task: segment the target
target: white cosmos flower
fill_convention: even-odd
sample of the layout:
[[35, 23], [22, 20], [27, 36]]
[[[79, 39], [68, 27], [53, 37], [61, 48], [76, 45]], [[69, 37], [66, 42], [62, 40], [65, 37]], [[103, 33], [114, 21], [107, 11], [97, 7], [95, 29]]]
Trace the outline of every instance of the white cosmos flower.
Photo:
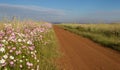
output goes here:
[[8, 44], [8, 41], [4, 40], [2, 40], [3, 43]]
[[20, 60], [20, 62], [23, 62], [23, 60]]
[[2, 59], [0, 60], [0, 64], [2, 64], [6, 62], [4, 61], [6, 60]]
[[4, 37], [6, 39], [9, 37]]
[[22, 40], [20, 39], [18, 39], [18, 42], [22, 42]]
[[1, 47], [0, 50], [0, 52], [5, 52], [5, 48], [3, 47]]
[[37, 58], [38, 57], [34, 57], [35, 61]]
[[5, 60], [6, 59], [9, 57], [6, 55], [3, 56]]
[[7, 42], [5, 41], [7, 40], [2, 40], [3, 43]]
[[16, 62], [16, 60], [13, 61]]
[[36, 61], [39, 62], [39, 60]]
[[4, 70], [8, 70], [6, 67]]
[[36, 49], [34, 52], [37, 53]]
[[34, 54], [34, 52], [31, 52], [31, 54]]
[[10, 59], [14, 59], [14, 57], [12, 56], [10, 56]]
[[39, 70], [39, 65], [37, 65], [37, 70]]
[[26, 44], [30, 44], [31, 46], [32, 42], [30, 40], [26, 42], [28, 43]]
[[25, 56], [22, 57], [25, 58]]
[[25, 60], [28, 61], [28, 59]]

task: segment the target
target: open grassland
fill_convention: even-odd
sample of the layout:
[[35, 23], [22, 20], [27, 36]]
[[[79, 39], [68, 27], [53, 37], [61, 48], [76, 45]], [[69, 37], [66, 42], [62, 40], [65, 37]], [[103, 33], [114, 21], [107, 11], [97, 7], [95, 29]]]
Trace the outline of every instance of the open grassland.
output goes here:
[[79, 35], [81, 35], [90, 39], [105, 46], [112, 48], [116, 50], [120, 51], [120, 24], [118, 23], [116, 24], [60, 24], [59, 26], [63, 27], [64, 29], [75, 33]]
[[56, 63], [55, 65], [54, 58], [55, 60], [58, 54], [57, 49], [56, 45], [57, 46], [53, 29], [52, 30], [52, 25], [50, 23], [44, 22], [25, 21], [24, 21], [10, 21], [12, 22], [3, 23], [5, 22], [0, 22], [0, 70], [56, 70], [57, 68]]

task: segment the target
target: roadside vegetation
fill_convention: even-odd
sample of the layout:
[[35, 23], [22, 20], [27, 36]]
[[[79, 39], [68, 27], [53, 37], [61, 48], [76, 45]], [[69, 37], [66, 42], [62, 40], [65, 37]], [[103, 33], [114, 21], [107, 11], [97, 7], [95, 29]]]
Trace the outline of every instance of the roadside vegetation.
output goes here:
[[100, 43], [100, 44], [105, 46], [108, 47], [109, 47], [116, 50], [120, 51], [120, 24], [119, 23], [107, 24], [68, 24], [62, 23], [64, 24], [60, 24], [58, 25], [64, 28], [64, 29], [72, 32], [77, 34], [88, 38], [94, 41], [95, 42]]
[[37, 22], [29, 20], [30, 21], [24, 21], [12, 20], [14, 21], [6, 22], [1, 21], [0, 24], [0, 70], [57, 70], [57, 67], [54, 61], [54, 59], [56, 59], [58, 55], [58, 53], [56, 41], [54, 32], [50, 23], [44, 22]]

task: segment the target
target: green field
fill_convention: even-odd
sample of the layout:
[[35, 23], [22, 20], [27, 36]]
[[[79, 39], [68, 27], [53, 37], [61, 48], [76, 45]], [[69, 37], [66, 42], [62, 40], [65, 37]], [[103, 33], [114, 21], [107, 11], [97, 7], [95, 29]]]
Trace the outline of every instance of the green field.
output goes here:
[[109, 47], [116, 50], [120, 51], [120, 24], [118, 23], [114, 24], [116, 23], [112, 24], [63, 24], [65, 23], [58, 25], [64, 28], [64, 29], [72, 32], [77, 34], [88, 38], [107, 47]]
[[55, 59], [57, 58], [58, 54], [57, 46], [54, 32], [52, 28], [52, 24], [45, 22], [37, 22], [29, 20], [30, 21], [19, 21], [15, 20], [17, 21], [5, 22], [0, 22], [0, 70], [57, 70], [57, 67], [54, 60]]

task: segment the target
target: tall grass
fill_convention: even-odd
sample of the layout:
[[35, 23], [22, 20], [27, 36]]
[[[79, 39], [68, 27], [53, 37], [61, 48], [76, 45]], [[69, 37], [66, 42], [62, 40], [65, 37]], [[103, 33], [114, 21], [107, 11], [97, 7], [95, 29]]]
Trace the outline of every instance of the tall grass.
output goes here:
[[17, 21], [17, 20], [15, 21], [8, 22], [6, 23], [0, 22], [0, 70], [56, 70], [57, 68], [56, 64], [55, 64], [54, 60], [57, 56], [57, 47], [54, 32], [50, 23], [44, 22], [26, 21]]
[[81, 35], [90, 39], [105, 46], [115, 49], [120, 51], [120, 24], [61, 24], [62, 27], [67, 30], [75, 33], [79, 35]]

